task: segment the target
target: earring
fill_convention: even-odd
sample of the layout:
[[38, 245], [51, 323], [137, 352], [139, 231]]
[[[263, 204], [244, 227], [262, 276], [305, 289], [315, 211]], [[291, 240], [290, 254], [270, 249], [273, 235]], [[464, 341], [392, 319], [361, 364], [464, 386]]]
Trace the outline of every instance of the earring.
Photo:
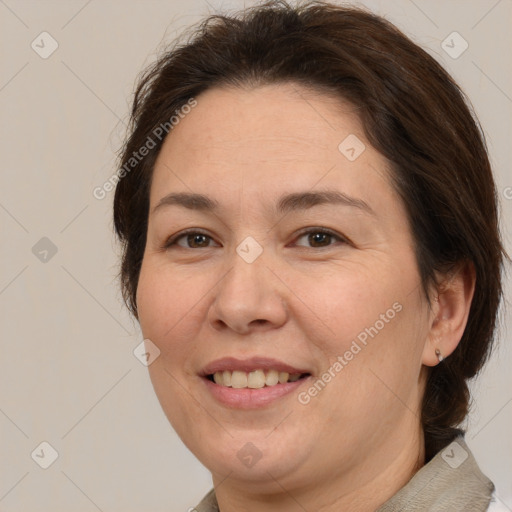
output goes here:
[[441, 354], [440, 350], [436, 348], [435, 351], [435, 353], [438, 358], [439, 362], [441, 362], [445, 359], [444, 358]]

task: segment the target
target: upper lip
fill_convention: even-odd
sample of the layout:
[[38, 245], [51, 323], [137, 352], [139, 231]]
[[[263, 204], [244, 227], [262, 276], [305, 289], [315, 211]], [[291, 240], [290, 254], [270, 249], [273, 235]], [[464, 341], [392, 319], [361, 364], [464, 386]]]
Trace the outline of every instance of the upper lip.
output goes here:
[[239, 359], [232, 357], [228, 357], [215, 360], [206, 365], [203, 369], [201, 373], [202, 376], [207, 376], [218, 372], [227, 370], [232, 371], [240, 371], [249, 372], [260, 369], [275, 370], [281, 372], [287, 372], [290, 374], [297, 374], [310, 373], [309, 370], [303, 368], [295, 367], [278, 360], [265, 357], [256, 356], [246, 359]]

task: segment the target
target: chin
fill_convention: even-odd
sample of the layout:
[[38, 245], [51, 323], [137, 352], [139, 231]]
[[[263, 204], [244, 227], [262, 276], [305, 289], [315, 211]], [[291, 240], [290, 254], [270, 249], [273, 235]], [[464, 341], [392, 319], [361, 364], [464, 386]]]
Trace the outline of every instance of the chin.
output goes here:
[[[221, 479], [230, 474], [230, 478], [265, 486], [272, 482], [275, 486], [275, 479], [280, 481], [290, 475], [305, 468], [304, 464], [307, 458], [302, 442], [302, 446], [285, 432], [268, 434], [273, 430], [267, 429], [263, 431], [249, 431], [245, 434], [240, 432], [231, 436], [225, 433], [222, 440], [212, 440], [205, 445], [198, 446], [196, 438], [191, 446], [184, 441], [192, 452], [211, 473]], [[206, 433], [201, 439], [208, 440]]]

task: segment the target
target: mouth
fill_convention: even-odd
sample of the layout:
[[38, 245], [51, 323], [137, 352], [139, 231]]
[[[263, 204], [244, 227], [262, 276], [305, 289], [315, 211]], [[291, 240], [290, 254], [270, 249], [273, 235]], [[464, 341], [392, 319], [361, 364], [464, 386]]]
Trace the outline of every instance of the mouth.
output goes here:
[[237, 370], [233, 371], [228, 370], [218, 371], [212, 374], [208, 374], [206, 378], [217, 385], [237, 389], [260, 389], [266, 387], [273, 387], [290, 382], [294, 382], [309, 377], [310, 373], [292, 373], [280, 371], [273, 369], [266, 371], [262, 369], [257, 369], [250, 372], [246, 372]]
[[273, 359], [256, 357], [251, 359], [243, 360], [232, 358], [227, 358], [215, 361], [206, 366], [200, 375], [208, 390], [215, 400], [227, 407], [241, 409], [252, 409], [268, 405], [291, 393], [312, 377], [312, 372], [302, 368], [298, 368]]

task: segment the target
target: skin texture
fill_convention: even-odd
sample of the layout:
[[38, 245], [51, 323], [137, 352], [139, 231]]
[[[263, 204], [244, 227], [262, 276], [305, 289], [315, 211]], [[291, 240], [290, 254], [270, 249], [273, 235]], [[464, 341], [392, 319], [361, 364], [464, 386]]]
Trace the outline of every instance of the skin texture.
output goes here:
[[[431, 309], [422, 291], [406, 212], [390, 181], [388, 162], [369, 145], [354, 109], [349, 105], [290, 83], [249, 89], [213, 88], [196, 97], [198, 104], [168, 135], [155, 166], [150, 195], [150, 212], [147, 239], [137, 293], [138, 312], [143, 335], [157, 345], [162, 354], [148, 368], [161, 407], [182, 440], [212, 474], [221, 511], [268, 511], [333, 510], [373, 511], [401, 488], [424, 463], [423, 438], [420, 420], [420, 405], [428, 367], [438, 364], [435, 347], [447, 358], [459, 342], [466, 323], [474, 286], [472, 271], [463, 268], [447, 277], [441, 293], [434, 291]], [[265, 407], [254, 410], [238, 410], [219, 404], [207, 390], [199, 374], [205, 365], [218, 358], [264, 356], [309, 369], [314, 381], [347, 352], [356, 336], [377, 322], [395, 303], [402, 307], [307, 405], [300, 403], [296, 395], [312, 386], [311, 378], [294, 392]], [[279, 215], [274, 208], [282, 194], [334, 189], [369, 204], [373, 214], [348, 205], [320, 205]], [[170, 192], [193, 192], [207, 195], [221, 204], [215, 213], [170, 205], [154, 208]], [[238, 245], [250, 235], [264, 250], [253, 263], [248, 263], [235, 252]], [[337, 147], [349, 134], [355, 134], [367, 148], [352, 162]], [[236, 453], [250, 441], [262, 456], [251, 468], [243, 464]], [[166, 240], [190, 227], [209, 235], [196, 244], [185, 236], [166, 249]], [[311, 226], [332, 229], [339, 237], [314, 238], [300, 231]]]

